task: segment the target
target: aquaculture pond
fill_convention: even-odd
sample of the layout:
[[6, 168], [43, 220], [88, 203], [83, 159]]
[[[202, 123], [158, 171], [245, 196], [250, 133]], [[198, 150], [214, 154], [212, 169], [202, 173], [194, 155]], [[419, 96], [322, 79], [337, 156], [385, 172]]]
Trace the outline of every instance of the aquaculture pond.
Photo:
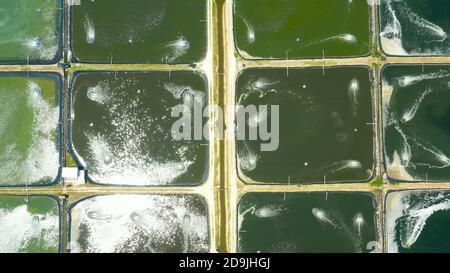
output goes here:
[[450, 235], [448, 231], [450, 227], [450, 195], [449, 191], [441, 190], [432, 190], [420, 191], [406, 191], [392, 192], [388, 194], [386, 204], [386, 228], [388, 252], [417, 253], [427, 253], [450, 252]]
[[[371, 178], [373, 171], [373, 125], [371, 91], [372, 85], [367, 67], [358, 67], [324, 68], [299, 68], [247, 69], [238, 77], [237, 86], [236, 103], [245, 107], [249, 105], [264, 106], [279, 106], [279, 130], [274, 125], [277, 119], [272, 120], [273, 107], [259, 108], [258, 113], [247, 115], [245, 122], [246, 140], [237, 140], [236, 145], [237, 163], [240, 176], [247, 182], [278, 183], [321, 183], [365, 181]], [[261, 136], [262, 122], [267, 122], [269, 129], [272, 133], [272, 140], [266, 142]], [[261, 144], [271, 143], [276, 145], [277, 131], [279, 131], [279, 144], [272, 150], [263, 150]], [[257, 130], [259, 132], [257, 140], [251, 140], [249, 132]]]
[[70, 241], [71, 252], [85, 252], [89, 253], [96, 252], [108, 253], [115, 252], [140, 252], [161, 253], [174, 252], [178, 253], [197, 252], [209, 252], [208, 211], [207, 207], [203, 199], [194, 195], [108, 195], [92, 197], [82, 200], [74, 205], [70, 212]]
[[294, 253], [305, 252], [309, 253], [332, 252], [365, 252], [378, 251], [376, 220], [376, 204], [372, 195], [363, 193], [310, 192], [306, 193], [251, 193], [244, 195], [239, 204], [238, 213], [238, 252], [273, 252]]
[[207, 41], [207, 17], [206, 0], [192, 0], [188, 1], [170, 0], [98, 0], [94, 1], [88, 0], [79, 0], [80, 4], [71, 6], [71, 30], [72, 54], [80, 62], [121, 63], [188, 63], [200, 61], [206, 53]]
[[[173, 73], [163, 72], [84, 72], [75, 74], [72, 85], [72, 141], [79, 163], [87, 169], [89, 178], [97, 183], [120, 185], [191, 185], [203, 182], [207, 166], [208, 140], [194, 140], [195, 124], [206, 124], [206, 118], [194, 119], [194, 112], [195, 105], [207, 104], [207, 83], [204, 77], [191, 71], [178, 71]], [[172, 127], [179, 123], [182, 116], [186, 118], [183, 122], [187, 132], [191, 130], [190, 138], [178, 140], [172, 136]], [[192, 116], [183, 115], [172, 117], [172, 110], [176, 105], [192, 111]]]
[[432, 65], [397, 65], [384, 68], [382, 79], [383, 99], [383, 120], [385, 160], [388, 176], [393, 179], [408, 181], [448, 181], [450, 177], [450, 125], [450, 66]]
[[59, 206], [57, 202], [54, 198], [45, 196], [0, 196], [0, 253], [15, 253], [22, 252], [31, 253], [49, 253], [58, 252], [59, 246]]
[[0, 44], [0, 62], [15, 63], [46, 63], [57, 62], [61, 55], [62, 12], [62, 0], [13, 0], [0, 0], [0, 37], [2, 37]]
[[27, 185], [37, 185], [48, 184], [57, 178], [60, 166], [59, 157], [59, 147], [60, 93], [60, 78], [57, 74], [43, 73], [0, 73], [0, 186]]
[[234, 31], [237, 49], [244, 58], [275, 58], [279, 59], [290, 58], [311, 58], [334, 57], [361, 56], [369, 54], [370, 48], [369, 6], [367, 0], [355, 0], [351, 1], [343, 0], [283, 0], [279, 1], [265, 0], [234, 0]]
[[393, 0], [381, 0], [380, 13], [381, 31], [380, 35], [381, 45], [384, 52], [391, 55], [400, 55], [404, 56], [411, 55], [450, 55], [450, 39], [447, 38], [450, 31], [450, 2], [447, 0], [405, 0], [401, 1]]

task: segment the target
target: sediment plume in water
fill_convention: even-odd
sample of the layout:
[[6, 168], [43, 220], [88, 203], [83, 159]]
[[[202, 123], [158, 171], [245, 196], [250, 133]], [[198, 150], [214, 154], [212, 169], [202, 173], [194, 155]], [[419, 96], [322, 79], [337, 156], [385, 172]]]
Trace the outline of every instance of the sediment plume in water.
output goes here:
[[[208, 239], [208, 226], [206, 209], [196, 197], [192, 196], [135, 195], [110, 195], [106, 196], [99, 196], [86, 199], [76, 205], [72, 210], [71, 244], [73, 252], [171, 252], [205, 252], [209, 250]], [[88, 212], [91, 214], [96, 211], [100, 211], [104, 215], [111, 215], [111, 219], [107, 221], [82, 216]], [[82, 241], [88, 242], [82, 244]]]

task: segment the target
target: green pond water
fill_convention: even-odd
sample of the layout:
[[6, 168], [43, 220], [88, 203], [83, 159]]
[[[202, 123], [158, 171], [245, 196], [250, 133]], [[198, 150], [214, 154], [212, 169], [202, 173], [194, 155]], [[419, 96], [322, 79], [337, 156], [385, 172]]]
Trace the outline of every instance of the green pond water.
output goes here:
[[57, 177], [59, 167], [58, 134], [58, 124], [60, 116], [59, 99], [60, 80], [56, 74], [32, 73], [28, 77], [26, 73], [0, 73], [0, 186], [23, 185], [39, 185], [49, 183]]
[[259, 252], [266, 253], [281, 252], [286, 253], [359, 252], [372, 252], [376, 244], [376, 205], [372, 195], [360, 193], [339, 193], [333, 192], [311, 193], [251, 193], [244, 195], [239, 204], [238, 213], [238, 252]]
[[61, 54], [60, 42], [62, 30], [62, 9], [61, 0], [0, 0], [0, 37], [2, 37], [0, 44], [0, 62], [23, 63], [44, 63], [57, 62]]
[[115, 252], [176, 253], [209, 252], [208, 209], [203, 199], [198, 196], [191, 195], [110, 195], [92, 197], [77, 203], [71, 210], [71, 225], [70, 230], [71, 244], [71, 252], [94, 253], [92, 252], [110, 253]]
[[71, 7], [71, 18], [72, 26], [71, 35], [73, 55], [81, 62], [120, 63], [188, 63], [200, 61], [206, 53], [207, 39], [207, 23], [206, 0], [192, 0], [188, 1], [170, 0], [98, 0], [94, 1], [88, 0], [81, 0], [81, 5], [75, 5]]
[[448, 181], [450, 177], [450, 88], [450, 66], [430, 65], [409, 65], [407, 66], [388, 66], [383, 72], [382, 80], [383, 96], [383, 120], [385, 161], [388, 175], [394, 179], [410, 181]]
[[59, 240], [59, 208], [56, 200], [52, 198], [43, 196], [0, 196], [0, 253], [51, 253], [58, 252]]
[[281, 0], [277, 1], [267, 0], [234, 0], [234, 30], [237, 48], [244, 58], [275, 58], [279, 59], [290, 58], [311, 58], [359, 56], [366, 55], [370, 52], [369, 7], [366, 0], [317, 0], [313, 1], [307, 0]]
[[[206, 103], [206, 79], [201, 75], [187, 71], [179, 71], [170, 73], [166, 72], [85, 72], [76, 75], [72, 89], [73, 100], [72, 113], [73, 120], [72, 131], [73, 146], [80, 162], [88, 171], [89, 177], [95, 182], [104, 184], [125, 185], [189, 185], [201, 183], [206, 173], [207, 161], [208, 140], [176, 140], [172, 137], [171, 128], [180, 118], [171, 116], [172, 107], [180, 105], [192, 110], [195, 102], [202, 100]], [[186, 123], [186, 128], [194, 131], [195, 120], [192, 116], [190, 125]]]
[[386, 203], [386, 219], [385, 223], [386, 227], [388, 252], [395, 253], [450, 253], [450, 235], [448, 231], [450, 227], [450, 195], [449, 191], [433, 190], [425, 191], [409, 191], [393, 192], [388, 195]]
[[373, 172], [373, 131], [372, 118], [371, 85], [368, 69], [363, 67], [343, 67], [341, 68], [316, 68], [298, 69], [290, 68], [287, 75], [287, 69], [247, 69], [239, 77], [237, 83], [236, 103], [244, 106], [251, 105], [279, 105], [279, 148], [274, 151], [261, 151], [261, 144], [270, 141], [256, 140], [249, 140], [249, 130], [260, 126], [265, 119], [271, 123], [271, 110], [267, 110], [268, 116], [264, 111], [246, 117], [246, 140], [236, 141], [237, 165], [241, 177], [248, 182], [277, 183], [322, 183], [366, 181], [371, 177]]
[[450, 40], [447, 35], [450, 33], [450, 2], [447, 0], [405, 0], [401, 1], [391, 0], [382, 0], [380, 7], [380, 35], [382, 48], [385, 53], [392, 55], [450, 55]]

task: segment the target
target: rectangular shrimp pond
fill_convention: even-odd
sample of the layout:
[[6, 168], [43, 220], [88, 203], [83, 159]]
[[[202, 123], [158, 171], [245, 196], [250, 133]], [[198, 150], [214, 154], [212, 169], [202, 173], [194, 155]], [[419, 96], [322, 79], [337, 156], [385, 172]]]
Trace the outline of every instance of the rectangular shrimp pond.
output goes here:
[[368, 55], [370, 50], [369, 7], [367, 0], [340, 1], [332, 0], [285, 0], [281, 1], [263, 0], [234, 0], [234, 32], [237, 48], [242, 57], [247, 58], [278, 59], [293, 58], [291, 59], [308, 58], [360, 56]]
[[63, 0], [13, 0], [0, 0], [0, 37], [2, 37], [0, 44], [0, 63], [56, 63], [62, 56], [61, 43], [62, 45], [62, 30]]
[[[250, 183], [271, 183], [284, 184], [290, 182], [299, 184], [367, 181], [372, 177], [374, 165], [372, 96], [371, 95], [372, 85], [368, 67], [341, 67], [339, 68], [287, 68], [248, 69], [243, 71], [237, 80], [236, 103], [240, 105], [279, 105], [279, 148], [274, 151], [260, 151], [260, 145], [265, 141], [255, 140], [236, 140], [237, 168], [242, 179]], [[258, 126], [266, 116], [265, 112], [247, 116], [246, 131]], [[271, 120], [271, 111], [267, 110], [268, 114], [266, 119]]]
[[[92, 182], [102, 184], [143, 186], [148, 185], [196, 185], [203, 182], [206, 176], [208, 155], [208, 140], [175, 140], [172, 136], [172, 126], [179, 118], [171, 117], [172, 107], [180, 104], [191, 109], [198, 102], [207, 103], [207, 82], [203, 75], [190, 71], [182, 71], [172, 72], [169, 79], [169, 72], [106, 72], [83, 72], [75, 74], [72, 80], [71, 134], [71, 145], [79, 166], [87, 169], [88, 179]], [[197, 123], [193, 121], [191, 128]]]
[[131, 1], [115, 0], [80, 0], [80, 4], [71, 6], [71, 51], [73, 59], [82, 62], [119, 63], [189, 63], [201, 61], [206, 53], [207, 29], [206, 18], [207, 20], [206, 0], [191, 0], [187, 1], [171, 0], [135, 0]]
[[51, 184], [59, 179], [60, 161], [60, 127], [61, 111], [60, 107], [61, 81], [59, 75], [48, 73], [0, 73], [0, 186], [35, 185]]
[[399, 181], [448, 181], [450, 177], [450, 141], [450, 129], [449, 125], [450, 111], [450, 66], [446, 65], [389, 65], [383, 71], [382, 79], [383, 121], [385, 162], [388, 176], [392, 179]]
[[238, 252], [260, 252], [264, 253], [271, 252], [291, 253], [306, 252], [310, 253], [325, 252], [372, 252], [378, 245], [377, 236], [377, 218], [376, 209], [377, 205], [373, 196], [369, 194], [361, 193], [312, 192], [308, 193], [248, 193], [241, 199], [238, 209]]

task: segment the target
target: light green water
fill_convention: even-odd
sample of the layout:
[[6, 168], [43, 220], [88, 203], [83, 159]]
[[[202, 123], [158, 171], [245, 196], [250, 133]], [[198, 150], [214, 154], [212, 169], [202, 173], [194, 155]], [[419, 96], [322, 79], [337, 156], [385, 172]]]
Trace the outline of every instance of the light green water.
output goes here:
[[355, 0], [351, 1], [345, 0], [281, 0], [277, 1], [269, 0], [234, 0], [234, 30], [236, 41], [236, 45], [243, 57], [248, 58], [275, 58], [279, 59], [292, 58], [310, 58], [335, 57], [358, 56], [367, 55], [370, 49], [369, 16], [369, 8], [366, 0]]
[[360, 193], [338, 193], [334, 192], [324, 193], [254, 193], [246, 194], [240, 202], [238, 210], [238, 251], [243, 252], [282, 253], [363, 252], [369, 252], [373, 250], [374, 243], [369, 242], [376, 242], [376, 214], [375, 209], [376, 205], [372, 195]]
[[59, 210], [57, 202], [53, 198], [41, 196], [0, 196], [0, 253], [13, 253], [22, 252], [33, 253], [45, 253], [58, 252], [59, 238]]
[[71, 210], [71, 226], [70, 230], [71, 240], [71, 251], [89, 253], [97, 252], [108, 253], [114, 252], [175, 253], [209, 252], [208, 218], [207, 208], [203, 199], [198, 196], [191, 195], [111, 195], [92, 197], [84, 200], [76, 204]]
[[98, 0], [94, 1], [88, 0], [81, 0], [81, 5], [72, 6], [72, 44], [73, 54], [80, 62], [123, 63], [188, 63], [201, 61], [206, 52], [207, 31], [206, 15], [206, 0], [191, 0], [187, 1], [171, 0]]
[[0, 186], [40, 184], [48, 183], [55, 179], [58, 173], [59, 163], [58, 139], [59, 105], [59, 80], [55, 74], [32, 73], [29, 78], [25, 73], [18, 74], [0, 73], [0, 80]]
[[61, 0], [0, 0], [0, 38], [0, 62], [15, 62], [26, 63], [28, 59], [30, 63], [42, 63], [57, 62], [61, 55], [60, 41], [62, 30], [62, 9]]

